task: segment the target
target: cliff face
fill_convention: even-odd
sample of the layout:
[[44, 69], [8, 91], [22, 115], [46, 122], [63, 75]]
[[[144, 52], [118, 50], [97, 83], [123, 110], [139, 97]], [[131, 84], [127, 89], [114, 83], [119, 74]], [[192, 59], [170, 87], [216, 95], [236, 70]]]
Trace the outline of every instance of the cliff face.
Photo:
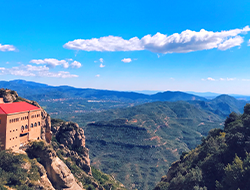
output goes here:
[[3, 98], [3, 100], [5, 103], [9, 103], [13, 102], [17, 99], [18, 95], [16, 91], [14, 91], [2, 88], [1, 90], [0, 88], [0, 98]]
[[60, 147], [63, 147], [63, 150], [69, 158], [69, 156], [77, 163], [75, 164], [87, 173], [87, 174], [91, 176], [92, 175], [91, 171], [89, 155], [89, 151], [88, 150], [85, 146], [85, 141], [84, 130], [78, 126], [78, 124], [71, 122], [54, 122], [57, 120], [52, 120], [53, 123], [52, 128], [53, 135], [56, 139], [57, 141], [60, 145]]
[[73, 175], [69, 169], [64, 162], [57, 157], [55, 152], [52, 147], [41, 140], [42, 141], [35, 141], [29, 144], [29, 146], [26, 151], [30, 157], [40, 158], [39, 159], [40, 161], [46, 170], [47, 171], [47, 175], [53, 185], [56, 189], [75, 190], [81, 190], [82, 188], [77, 184], [75, 179]]

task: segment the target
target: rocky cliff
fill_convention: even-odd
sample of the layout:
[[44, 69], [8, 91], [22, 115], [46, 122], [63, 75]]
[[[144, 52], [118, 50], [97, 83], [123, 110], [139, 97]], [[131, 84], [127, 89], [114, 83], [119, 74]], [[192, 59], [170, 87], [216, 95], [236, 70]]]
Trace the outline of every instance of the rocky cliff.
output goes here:
[[78, 124], [71, 122], [55, 122], [58, 120], [52, 120], [53, 122], [52, 129], [53, 135], [58, 143], [60, 144], [59, 147], [60, 148], [65, 152], [65, 154], [76, 162], [76, 165], [86, 172], [87, 174], [91, 176], [92, 175], [91, 171], [89, 155], [89, 151], [88, 150], [85, 146], [85, 141], [84, 130], [78, 126]]
[[30, 157], [38, 158], [46, 170], [47, 171], [47, 175], [53, 185], [56, 189], [75, 190], [81, 190], [82, 188], [77, 184], [73, 174], [72, 174], [70, 170], [62, 160], [57, 157], [56, 153], [51, 146], [47, 144], [42, 140], [40, 141], [34, 141], [29, 144], [29, 146], [26, 151]]
[[[10, 152], [10, 153], [0, 152], [0, 158], [2, 153], [5, 155], [4, 157], [17, 154], [17, 157], [22, 165], [18, 168], [28, 173], [27, 179], [20, 181], [16, 179], [13, 182], [9, 179], [7, 183], [2, 183], [1, 178], [2, 171], [7, 172], [1, 166], [2, 162], [0, 162], [0, 189], [6, 187], [28, 187], [25, 189], [47, 189], [52, 190], [56, 189], [63, 190], [70, 190], [93, 189], [99, 190], [110, 189], [125, 189], [123, 185], [114, 179], [114, 177], [107, 175], [93, 168], [94, 173], [92, 173], [89, 156], [89, 151], [85, 146], [85, 141], [84, 130], [79, 127], [77, 123], [67, 122], [60, 120], [51, 119], [49, 115], [37, 102], [29, 100], [19, 97], [17, 92], [6, 89], [0, 89], [0, 98], [2, 98], [4, 103], [9, 103], [21, 101], [25, 101], [31, 104], [41, 108], [42, 123], [42, 131], [41, 136], [43, 140], [30, 142], [26, 148], [26, 152], [20, 150], [15, 153]], [[11, 160], [7, 159], [9, 165], [12, 167], [13, 159]], [[22, 158], [25, 154], [25, 159]], [[15, 175], [14, 173], [10, 175]], [[36, 176], [35, 178], [31, 176]]]

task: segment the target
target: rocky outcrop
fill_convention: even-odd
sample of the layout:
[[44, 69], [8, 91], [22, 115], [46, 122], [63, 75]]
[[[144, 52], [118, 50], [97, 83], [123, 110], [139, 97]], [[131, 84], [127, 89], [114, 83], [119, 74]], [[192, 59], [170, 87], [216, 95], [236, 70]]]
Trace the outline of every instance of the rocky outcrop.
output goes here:
[[6, 103], [11, 103], [13, 102], [17, 99], [18, 95], [16, 91], [14, 91], [7, 89], [1, 88], [0, 91], [0, 98], [3, 98], [3, 101]]
[[38, 173], [39, 172], [41, 177], [40, 182], [39, 189], [54, 190], [55, 190], [55, 189], [48, 178], [47, 173], [47, 172], [43, 166], [44, 165], [42, 165], [38, 162], [37, 161], [36, 165], [38, 169]]
[[41, 134], [41, 138], [44, 140], [46, 140], [46, 142], [50, 143], [52, 138], [51, 123], [51, 119], [49, 115], [36, 101], [33, 101], [25, 99], [23, 100], [31, 104], [40, 108], [41, 108], [41, 127], [42, 131]]
[[60, 148], [64, 151], [66, 155], [76, 162], [76, 165], [86, 172], [87, 174], [91, 176], [92, 175], [91, 171], [89, 155], [89, 151], [88, 150], [85, 146], [85, 142], [84, 129], [80, 128], [78, 124], [73, 122], [57, 122], [53, 124], [52, 125], [52, 131], [57, 141], [60, 145], [59, 149]]
[[46, 171], [48, 178], [51, 182], [52, 183], [54, 188], [61, 190], [82, 190], [82, 189], [77, 183], [73, 175], [70, 170], [63, 161], [59, 159], [56, 155], [56, 153], [51, 146], [45, 143], [45, 141], [41, 140], [39, 141], [34, 141], [29, 144], [29, 146], [26, 151], [30, 157], [40, 158], [39, 159], [40, 161], [44, 167]]

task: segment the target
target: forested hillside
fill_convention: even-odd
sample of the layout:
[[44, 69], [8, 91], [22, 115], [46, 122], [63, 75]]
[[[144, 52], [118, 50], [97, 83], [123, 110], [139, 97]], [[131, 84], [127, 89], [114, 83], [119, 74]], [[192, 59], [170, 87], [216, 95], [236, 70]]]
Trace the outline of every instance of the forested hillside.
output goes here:
[[166, 176], [163, 176], [160, 183], [156, 186], [154, 190], [187, 190], [191, 189], [204, 190], [248, 190], [250, 186], [250, 153], [250, 104], [247, 104], [244, 109], [244, 112], [241, 116], [233, 112], [229, 116], [225, 121], [224, 129], [214, 129], [210, 131], [207, 137], [203, 139], [201, 144], [194, 149], [187, 153], [183, 153], [180, 160], [172, 164], [172, 165]]
[[[85, 125], [84, 129], [86, 137], [86, 145], [90, 150], [90, 157], [93, 165], [105, 172], [113, 175], [128, 188], [147, 189], [152, 189], [160, 179], [167, 171], [171, 163], [177, 160], [182, 152], [188, 151], [200, 143], [201, 138], [206, 135], [209, 130], [213, 128], [222, 126], [223, 119], [211, 112], [204, 111], [189, 103], [180, 101], [181, 102], [157, 102], [149, 103], [124, 109], [113, 109], [108, 111], [83, 115], [74, 118], [81, 126]], [[89, 121], [93, 121], [86, 125]]]

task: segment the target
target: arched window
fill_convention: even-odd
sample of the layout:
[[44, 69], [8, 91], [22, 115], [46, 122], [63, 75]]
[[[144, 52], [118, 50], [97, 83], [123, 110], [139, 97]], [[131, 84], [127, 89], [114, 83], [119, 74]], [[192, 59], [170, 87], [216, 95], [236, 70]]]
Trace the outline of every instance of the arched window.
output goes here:
[[31, 128], [33, 128], [33, 123], [31, 123]]
[[35, 127], [37, 127], [37, 123], [35, 121], [34, 126]]
[[40, 122], [38, 122], [38, 126], [40, 126]]
[[23, 132], [24, 128], [23, 124], [21, 127], [21, 131]]
[[25, 125], [25, 129], [28, 129], [28, 125]]

